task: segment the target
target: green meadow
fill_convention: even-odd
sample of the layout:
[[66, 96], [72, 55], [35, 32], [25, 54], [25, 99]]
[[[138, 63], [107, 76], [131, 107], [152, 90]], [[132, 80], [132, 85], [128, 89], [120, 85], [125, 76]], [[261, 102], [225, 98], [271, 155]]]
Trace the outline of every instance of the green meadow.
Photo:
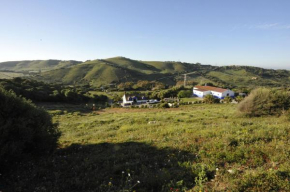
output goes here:
[[23, 77], [24, 75], [25, 74], [13, 72], [1, 72], [0, 70], [0, 79], [12, 79], [16, 77]]
[[62, 135], [59, 141], [60, 147], [53, 155], [29, 160], [26, 164], [21, 164], [7, 175], [1, 175], [4, 180], [4, 191], [135, 191], [286, 191], [290, 191], [289, 179], [290, 175], [290, 133], [289, 120], [287, 116], [249, 118], [240, 116], [237, 112], [237, 106], [233, 104], [194, 104], [168, 109], [133, 109], [113, 108], [101, 109], [95, 112], [79, 110], [49, 109], [55, 123], [59, 124]]

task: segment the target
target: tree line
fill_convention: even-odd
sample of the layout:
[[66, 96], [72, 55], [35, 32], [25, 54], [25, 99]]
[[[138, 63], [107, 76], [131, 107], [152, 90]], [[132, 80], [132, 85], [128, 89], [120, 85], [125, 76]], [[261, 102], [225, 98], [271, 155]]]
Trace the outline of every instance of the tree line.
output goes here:
[[18, 78], [13, 79], [9, 80], [6, 79], [0, 80], [0, 87], [8, 91], [12, 90], [16, 95], [24, 97], [35, 102], [57, 102], [76, 103], [87, 102], [91, 101], [96, 102], [107, 102], [108, 97], [104, 95], [92, 95], [87, 91], [81, 88], [70, 87], [66, 86], [52, 84], [48, 84], [34, 80]]

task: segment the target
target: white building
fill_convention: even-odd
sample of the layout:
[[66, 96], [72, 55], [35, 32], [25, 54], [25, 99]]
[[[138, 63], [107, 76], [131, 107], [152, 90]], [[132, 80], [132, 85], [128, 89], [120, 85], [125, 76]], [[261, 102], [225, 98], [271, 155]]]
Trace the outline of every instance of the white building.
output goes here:
[[126, 93], [125, 93], [122, 98], [123, 101], [122, 106], [129, 106], [135, 104], [137, 105], [146, 103], [147, 101], [147, 99], [143, 96], [138, 98], [137, 96], [126, 95]]
[[129, 106], [133, 104], [133, 100], [129, 100], [129, 97], [128, 99], [125, 93], [122, 98], [123, 100], [122, 106]]
[[201, 98], [207, 95], [210, 95], [211, 93], [211, 91], [199, 88], [195, 88], [195, 86], [193, 90], [193, 95], [198, 97], [202, 97]]
[[224, 99], [226, 96], [233, 97], [235, 96], [235, 93], [232, 91], [228, 89], [218, 88], [219, 87], [205, 86], [195, 86], [193, 89], [193, 95], [199, 97], [203, 97], [207, 95], [212, 95], [217, 98], [222, 99]]

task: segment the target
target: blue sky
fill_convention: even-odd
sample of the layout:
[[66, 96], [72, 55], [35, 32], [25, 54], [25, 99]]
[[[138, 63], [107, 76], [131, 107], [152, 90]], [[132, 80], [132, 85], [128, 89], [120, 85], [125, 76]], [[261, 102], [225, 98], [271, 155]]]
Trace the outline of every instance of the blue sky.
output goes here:
[[0, 61], [46, 59], [83, 60], [123, 56], [134, 59], [145, 60], [177, 61], [217, 65], [248, 65], [269, 68], [285, 68], [290, 69], [290, 0], [285, 0], [0, 0]]

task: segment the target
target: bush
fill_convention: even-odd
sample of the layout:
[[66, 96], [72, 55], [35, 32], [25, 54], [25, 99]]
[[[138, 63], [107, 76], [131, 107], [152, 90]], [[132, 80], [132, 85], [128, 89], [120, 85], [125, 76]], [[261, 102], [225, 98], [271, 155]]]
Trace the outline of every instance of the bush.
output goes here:
[[180, 98], [186, 98], [191, 97], [193, 93], [192, 92], [191, 90], [182, 90], [178, 92], [177, 96]]
[[83, 86], [81, 89], [77, 89], [69, 87], [64, 87], [60, 85], [49, 84], [45, 84], [45, 83], [32, 80], [17, 78], [9, 80], [5, 79], [0, 80], [0, 87], [8, 91], [13, 90], [18, 96], [20, 95], [35, 102], [57, 102], [78, 103], [91, 101], [96, 102], [106, 102], [108, 99], [108, 97], [104, 95], [95, 95], [91, 96], [87, 89]]
[[9, 165], [23, 158], [27, 155], [38, 155], [51, 152], [57, 147], [57, 142], [60, 135], [56, 125], [52, 123], [51, 116], [45, 111], [35, 106], [28, 101], [22, 98], [16, 96], [15, 92], [9, 92], [4, 90], [0, 88], [0, 158], [0, 169], [1, 165], [5, 165], [5, 168], [9, 167]]
[[239, 103], [244, 99], [244, 97], [239, 95], [240, 96], [235, 97], [235, 101]]
[[211, 104], [216, 103], [220, 103], [220, 99], [216, 98], [212, 95], [206, 95], [203, 100], [205, 104], [206, 103]]
[[158, 106], [161, 108], [169, 108], [169, 107], [168, 103], [162, 103]]
[[284, 112], [288, 110], [290, 107], [290, 96], [289, 92], [280, 90], [276, 90], [263, 88], [259, 88], [257, 89], [252, 91], [251, 94], [242, 101], [241, 102], [238, 107], [239, 111], [243, 113], [248, 116], [254, 116], [273, 115], [280, 115]]
[[232, 102], [232, 98], [228, 96], [226, 96], [223, 100], [224, 103], [231, 103]]

